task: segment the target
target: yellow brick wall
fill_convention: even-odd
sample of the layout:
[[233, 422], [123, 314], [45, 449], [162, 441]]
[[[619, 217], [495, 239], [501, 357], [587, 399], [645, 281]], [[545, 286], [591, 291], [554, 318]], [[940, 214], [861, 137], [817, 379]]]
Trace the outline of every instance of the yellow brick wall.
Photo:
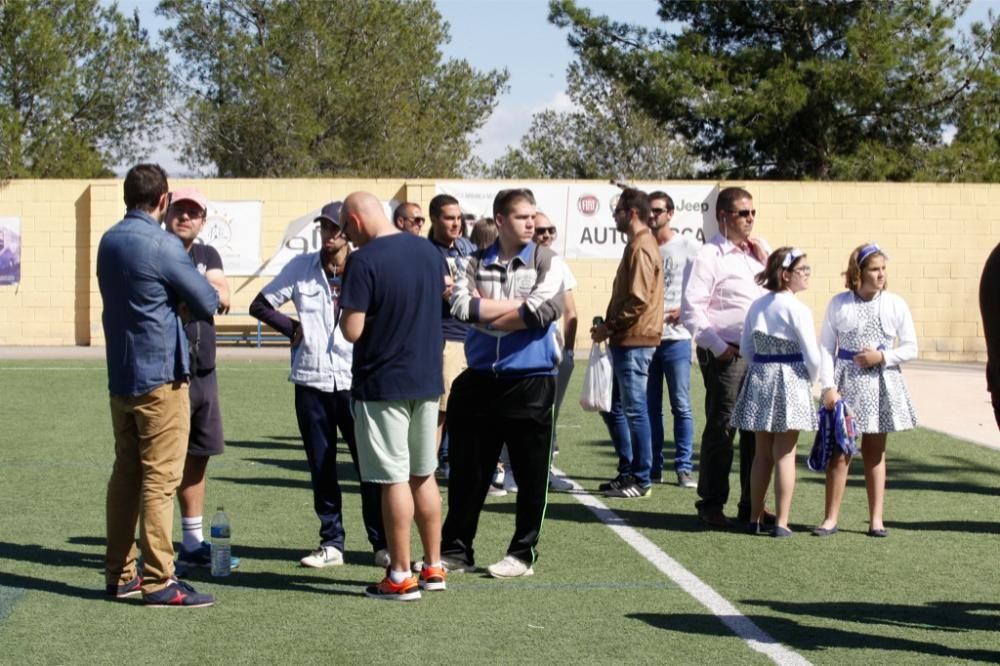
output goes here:
[[[754, 182], [738, 183], [752, 192], [758, 213], [756, 231], [774, 247], [790, 243], [808, 252], [813, 270], [810, 289], [801, 296], [812, 307], [818, 326], [828, 299], [843, 288], [842, 275], [850, 249], [870, 239], [880, 243], [890, 255], [889, 287], [908, 301], [916, 323], [922, 359], [955, 361], [985, 361], [985, 349], [978, 307], [978, 280], [985, 258], [1000, 239], [1000, 185]], [[94, 271], [97, 244], [104, 231], [121, 218], [124, 211], [121, 180], [11, 181], [0, 185], [0, 216], [20, 217], [22, 236], [22, 282], [17, 286], [0, 286], [0, 345], [102, 345], [101, 304]], [[262, 200], [262, 260], [272, 254], [290, 220], [357, 189], [369, 190], [381, 198], [416, 201], [427, 211], [435, 190], [434, 180], [217, 180], [171, 180], [171, 187], [196, 186], [212, 200]], [[615, 260], [569, 260], [579, 285], [575, 295], [581, 323], [577, 347], [587, 348], [589, 323], [595, 314], [603, 314], [616, 267]], [[233, 312], [243, 312], [268, 278], [232, 277]]]

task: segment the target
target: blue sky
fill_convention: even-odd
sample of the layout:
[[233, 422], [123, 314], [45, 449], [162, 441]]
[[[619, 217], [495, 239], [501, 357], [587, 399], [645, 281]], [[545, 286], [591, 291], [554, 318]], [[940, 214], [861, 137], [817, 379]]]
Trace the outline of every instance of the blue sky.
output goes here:
[[[488, 162], [501, 155], [508, 145], [516, 145], [529, 125], [532, 114], [548, 108], [567, 109], [570, 103], [565, 93], [565, 72], [574, 55], [566, 42], [566, 33], [547, 22], [548, 0], [437, 0], [438, 11], [450, 25], [451, 42], [441, 46], [445, 58], [463, 58], [478, 70], [507, 69], [510, 75], [508, 92], [501, 97], [493, 115], [478, 135], [480, 142], [474, 153]], [[656, 15], [657, 0], [578, 0], [578, 4], [619, 21], [654, 27], [663, 26]], [[117, 0], [118, 7], [129, 15], [137, 8], [144, 24], [155, 34], [167, 24], [153, 12], [158, 0]], [[973, 0], [965, 21], [984, 20], [989, 9], [1000, 12], [1000, 0]], [[186, 171], [166, 148], [151, 156], [172, 173], [180, 174]], [[113, 0], [101, 0], [110, 5]]]

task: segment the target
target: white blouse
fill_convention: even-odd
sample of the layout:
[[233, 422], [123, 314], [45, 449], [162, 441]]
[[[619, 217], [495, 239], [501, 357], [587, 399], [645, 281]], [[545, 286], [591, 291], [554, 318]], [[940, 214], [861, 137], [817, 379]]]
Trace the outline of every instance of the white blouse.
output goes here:
[[[888, 337], [897, 339], [897, 346], [883, 350], [885, 366], [891, 367], [916, 358], [918, 354], [917, 339], [911, 313], [905, 301], [897, 295], [883, 290], [878, 301], [879, 321], [883, 331]], [[825, 389], [834, 387], [834, 361], [836, 357], [838, 333], [855, 330], [859, 324], [856, 310], [853, 306], [855, 292], [845, 291], [833, 297], [828, 305], [821, 328], [820, 339], [821, 368], [820, 375], [821, 387]]]
[[798, 342], [811, 381], [815, 381], [819, 374], [820, 362], [820, 354], [816, 342], [814, 320], [810, 309], [795, 296], [789, 292], [770, 292], [751, 303], [745, 319], [741, 336], [740, 353], [750, 363], [754, 355], [753, 331], [758, 331], [779, 338]]

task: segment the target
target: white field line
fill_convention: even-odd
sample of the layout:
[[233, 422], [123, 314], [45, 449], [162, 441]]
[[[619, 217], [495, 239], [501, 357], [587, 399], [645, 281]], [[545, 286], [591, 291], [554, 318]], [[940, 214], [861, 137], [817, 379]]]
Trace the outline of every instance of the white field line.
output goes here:
[[556, 474], [562, 476], [573, 484], [573, 497], [589, 509], [604, 524], [660, 571], [717, 617], [752, 649], [765, 655], [781, 666], [810, 666], [810, 662], [801, 655], [779, 643], [745, 616], [730, 602], [667, 554], [611, 510], [601, 501], [587, 492], [577, 483], [553, 466], [552, 471]]

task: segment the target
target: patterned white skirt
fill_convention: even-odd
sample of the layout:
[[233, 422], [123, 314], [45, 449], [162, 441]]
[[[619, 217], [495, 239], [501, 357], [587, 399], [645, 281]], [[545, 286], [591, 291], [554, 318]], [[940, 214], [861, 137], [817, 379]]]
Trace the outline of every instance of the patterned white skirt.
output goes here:
[[[744, 430], [768, 432], [784, 432], [792, 430], [816, 430], [818, 426], [817, 407], [813, 400], [808, 371], [803, 361], [787, 362], [751, 362], [731, 418], [731, 425]], [[789, 355], [802, 353], [797, 342], [779, 338], [755, 331], [753, 335], [756, 353], [767, 355]]]
[[917, 423], [916, 413], [904, 382], [901, 370], [898, 366], [891, 367], [877, 366], [865, 369], [859, 368], [851, 361], [837, 358], [834, 373], [838, 392], [854, 412], [855, 426], [860, 433], [886, 433], [913, 429]]

